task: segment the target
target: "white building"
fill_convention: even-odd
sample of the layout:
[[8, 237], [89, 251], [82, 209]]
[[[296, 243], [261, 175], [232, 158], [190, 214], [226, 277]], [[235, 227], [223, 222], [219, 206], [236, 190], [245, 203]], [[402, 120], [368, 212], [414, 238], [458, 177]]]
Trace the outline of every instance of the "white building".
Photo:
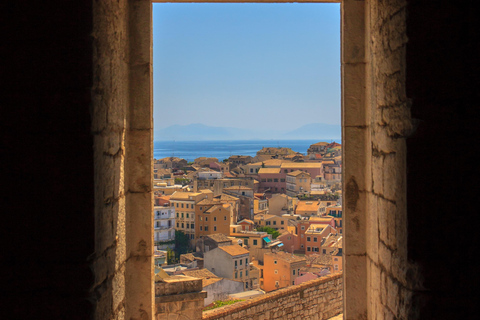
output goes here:
[[202, 171], [198, 172], [198, 179], [202, 180], [206, 180], [219, 179], [223, 178], [223, 173], [221, 172], [210, 170], [206, 171]]
[[[166, 249], [164, 243], [172, 242], [175, 238], [175, 206], [168, 204], [161, 206], [154, 206], [154, 242], [157, 249]], [[174, 244], [170, 243], [168, 247], [173, 248]]]

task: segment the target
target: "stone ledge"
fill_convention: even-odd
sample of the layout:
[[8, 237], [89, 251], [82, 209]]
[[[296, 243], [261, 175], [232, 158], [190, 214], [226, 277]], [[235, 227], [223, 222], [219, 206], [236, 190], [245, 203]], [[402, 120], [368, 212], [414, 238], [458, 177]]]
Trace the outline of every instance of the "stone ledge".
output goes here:
[[[215, 319], [224, 317], [233, 313], [239, 312], [264, 304], [271, 302], [275, 302], [281, 298], [291, 296], [297, 293], [304, 294], [307, 289], [316, 287], [320, 285], [332, 282], [337, 282], [334, 284], [338, 285], [339, 279], [343, 281], [343, 272], [338, 274], [332, 275], [311, 280], [302, 284], [281, 289], [256, 298], [220, 308], [203, 312], [202, 320]], [[340, 290], [344, 289], [342, 285]]]

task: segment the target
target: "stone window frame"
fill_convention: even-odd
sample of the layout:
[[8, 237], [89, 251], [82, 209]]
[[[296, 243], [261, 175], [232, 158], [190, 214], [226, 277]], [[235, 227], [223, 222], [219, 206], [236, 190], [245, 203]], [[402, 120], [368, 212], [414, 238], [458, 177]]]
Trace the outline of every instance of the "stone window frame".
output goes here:
[[[152, 0], [128, 0], [120, 4], [93, 2], [94, 79], [92, 91], [95, 177], [95, 246], [96, 256], [92, 264], [95, 271], [95, 280], [104, 278], [104, 272], [118, 286], [114, 294], [106, 293], [110, 298], [96, 308], [98, 316], [106, 307], [116, 311], [124, 305], [124, 318], [154, 319], [154, 307], [153, 208], [153, 121], [152, 72]], [[345, 167], [342, 171], [344, 196], [345, 237], [344, 292], [344, 318], [363, 318], [368, 312], [368, 296], [367, 236], [375, 236], [378, 232], [375, 225], [369, 225], [366, 214], [374, 204], [368, 201], [368, 193], [371, 188], [372, 157], [370, 99], [373, 95], [371, 83], [366, 81], [371, 72], [368, 31], [365, 21], [372, 14], [366, 10], [366, 1], [358, 0], [331, 1], [327, 0], [300, 0], [296, 2], [341, 3], [342, 158]], [[285, 0], [245, 1], [226, 1], [227, 2], [290, 2]], [[104, 198], [115, 200], [109, 205], [105, 205]], [[194, 0], [181, 0], [176, 2], [206, 2]], [[113, 225], [110, 220], [103, 217], [113, 218]]]

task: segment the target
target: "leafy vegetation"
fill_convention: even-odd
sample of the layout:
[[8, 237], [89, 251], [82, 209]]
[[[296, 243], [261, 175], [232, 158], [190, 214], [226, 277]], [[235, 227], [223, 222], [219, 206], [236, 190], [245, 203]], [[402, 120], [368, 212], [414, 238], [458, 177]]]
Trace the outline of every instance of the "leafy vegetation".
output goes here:
[[174, 251], [169, 248], [167, 248], [167, 254], [166, 256], [167, 260], [167, 264], [175, 264], [177, 261], [175, 257], [175, 251]]
[[175, 257], [177, 261], [182, 253], [183, 254], [184, 254], [188, 252], [189, 246], [189, 241], [188, 237], [184, 232], [179, 230], [175, 230]]
[[175, 184], [179, 184], [184, 185], [188, 184], [190, 181], [189, 179], [185, 178], [175, 178]]
[[275, 239], [280, 235], [280, 232], [270, 227], [264, 226], [266, 227], [263, 227], [259, 226], [258, 228], [257, 226], [257, 231], [263, 232], [267, 232], [268, 234], [272, 235], [272, 238]]
[[209, 310], [221, 307], [228, 305], [230, 305], [237, 302], [244, 301], [244, 299], [236, 299], [232, 300], [227, 300], [223, 301], [219, 300], [213, 302], [213, 305], [209, 306], [204, 308], [203, 311]]

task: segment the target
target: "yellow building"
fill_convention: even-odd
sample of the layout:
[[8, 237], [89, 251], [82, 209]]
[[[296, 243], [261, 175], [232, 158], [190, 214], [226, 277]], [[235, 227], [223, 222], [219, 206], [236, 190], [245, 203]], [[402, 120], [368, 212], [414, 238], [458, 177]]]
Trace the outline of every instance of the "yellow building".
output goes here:
[[286, 194], [289, 196], [294, 197], [300, 194], [305, 193], [309, 193], [311, 189], [311, 177], [309, 173], [298, 170], [291, 172], [286, 174]]
[[272, 215], [268, 214], [259, 214], [254, 216], [254, 221], [257, 226], [266, 227], [270, 227], [276, 230], [288, 230], [288, 219], [281, 216]]

